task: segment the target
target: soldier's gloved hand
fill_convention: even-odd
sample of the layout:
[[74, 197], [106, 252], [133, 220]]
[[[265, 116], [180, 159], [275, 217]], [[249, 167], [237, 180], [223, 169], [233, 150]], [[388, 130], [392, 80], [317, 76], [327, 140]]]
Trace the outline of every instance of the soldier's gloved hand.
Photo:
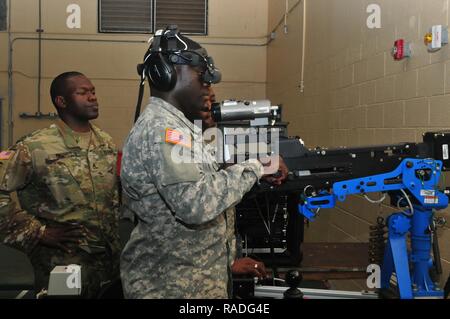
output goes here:
[[248, 257], [240, 258], [235, 260], [231, 268], [232, 274], [237, 275], [250, 275], [254, 277], [258, 277], [260, 279], [266, 278], [267, 275], [264, 263], [253, 259]]
[[274, 155], [272, 156], [259, 159], [264, 168], [264, 173], [265, 173], [262, 177], [263, 180], [271, 184], [276, 185], [280, 185], [287, 178], [289, 171], [283, 159], [278, 155]]
[[72, 252], [67, 245], [70, 244], [79, 244], [85, 235], [84, 228], [80, 225], [65, 225], [61, 226], [47, 226], [40, 241], [42, 245], [54, 248], [58, 248], [68, 253]]

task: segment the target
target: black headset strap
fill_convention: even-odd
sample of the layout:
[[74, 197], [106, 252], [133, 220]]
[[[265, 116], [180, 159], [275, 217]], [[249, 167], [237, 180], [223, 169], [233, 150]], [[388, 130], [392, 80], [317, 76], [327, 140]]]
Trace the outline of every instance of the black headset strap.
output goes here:
[[[144, 66], [143, 64], [144, 69], [143, 73], [141, 76], [141, 80], [139, 85], [139, 89], [138, 98], [136, 106], [134, 120], [134, 124], [138, 120], [140, 113], [143, 98], [145, 86], [145, 70], [148, 66], [147, 67], [148, 62], [144, 60]], [[162, 31], [161, 33], [155, 34], [152, 40], [151, 46], [149, 51], [146, 56], [145, 60], [146, 60], [153, 54], [160, 51], [160, 46], [161, 38], [164, 34]]]
[[135, 112], [134, 122], [135, 124], [138, 118], [139, 118], [141, 107], [143, 96], [145, 85], [145, 81], [140, 81], [139, 90], [138, 99]]
[[152, 53], [157, 52], [161, 51], [160, 50], [161, 34], [157, 35], [156, 34], [153, 38], [151, 46], [151, 51]]

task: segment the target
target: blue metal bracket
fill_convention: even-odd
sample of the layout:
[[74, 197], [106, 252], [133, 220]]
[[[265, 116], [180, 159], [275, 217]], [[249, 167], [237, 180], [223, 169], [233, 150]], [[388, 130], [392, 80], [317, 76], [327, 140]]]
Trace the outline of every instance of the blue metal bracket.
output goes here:
[[317, 214], [317, 211], [322, 208], [333, 208], [336, 204], [335, 197], [325, 192], [320, 192], [316, 197], [310, 197], [306, 199], [307, 205], [299, 205], [299, 212], [309, 220], [314, 220]]

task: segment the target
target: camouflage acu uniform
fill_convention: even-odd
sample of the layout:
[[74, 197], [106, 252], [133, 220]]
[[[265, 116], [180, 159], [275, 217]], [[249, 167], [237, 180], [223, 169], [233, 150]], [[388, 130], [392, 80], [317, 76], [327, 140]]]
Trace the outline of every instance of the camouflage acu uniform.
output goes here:
[[233, 284], [232, 280], [233, 278], [231, 272], [231, 268], [234, 262], [237, 257], [237, 247], [236, 232], [235, 217], [236, 211], [234, 207], [230, 207], [224, 212], [226, 220], [226, 233], [227, 243], [229, 248], [228, 259], [229, 274], [227, 288], [228, 292], [228, 296], [231, 297], [233, 290]]
[[[181, 111], [161, 99], [153, 97], [129, 135], [124, 148], [121, 176], [124, 204], [137, 216], [138, 222], [121, 256], [121, 275], [125, 296], [129, 298], [228, 298], [227, 286], [229, 275], [230, 244], [227, 239], [227, 223], [225, 210], [239, 202], [244, 195], [263, 174], [262, 165], [256, 161], [250, 161], [221, 170], [209, 151], [210, 147], [201, 141], [201, 130], [188, 120]], [[173, 154], [182, 151], [202, 157], [203, 163], [187, 163], [174, 160]], [[175, 129], [183, 143], [177, 145], [168, 134]]]
[[[80, 264], [82, 268], [82, 294], [86, 297], [94, 297], [99, 290], [101, 283], [119, 276], [119, 264], [120, 248], [118, 236], [118, 196], [116, 170], [117, 151], [110, 136], [92, 125], [91, 143], [88, 148], [80, 148], [76, 141], [77, 136], [64, 122], [60, 121], [48, 128], [37, 131], [21, 140], [7, 152], [1, 152], [0, 169], [0, 242], [19, 249], [28, 254], [35, 271], [36, 288], [40, 290], [48, 285], [49, 273], [57, 265]], [[86, 236], [80, 244], [67, 244], [72, 253], [67, 253], [59, 249], [43, 246], [40, 242], [45, 227], [53, 225], [68, 225], [72, 223], [82, 225]]]

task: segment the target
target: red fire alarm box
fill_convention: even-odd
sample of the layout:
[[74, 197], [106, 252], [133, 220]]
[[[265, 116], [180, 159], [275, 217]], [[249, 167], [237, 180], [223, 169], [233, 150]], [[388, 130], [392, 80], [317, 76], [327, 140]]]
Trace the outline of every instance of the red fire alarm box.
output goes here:
[[411, 57], [411, 51], [410, 44], [404, 41], [406, 40], [402, 39], [399, 39], [394, 42], [394, 46], [392, 49], [392, 54], [395, 60], [401, 60], [407, 57]]

